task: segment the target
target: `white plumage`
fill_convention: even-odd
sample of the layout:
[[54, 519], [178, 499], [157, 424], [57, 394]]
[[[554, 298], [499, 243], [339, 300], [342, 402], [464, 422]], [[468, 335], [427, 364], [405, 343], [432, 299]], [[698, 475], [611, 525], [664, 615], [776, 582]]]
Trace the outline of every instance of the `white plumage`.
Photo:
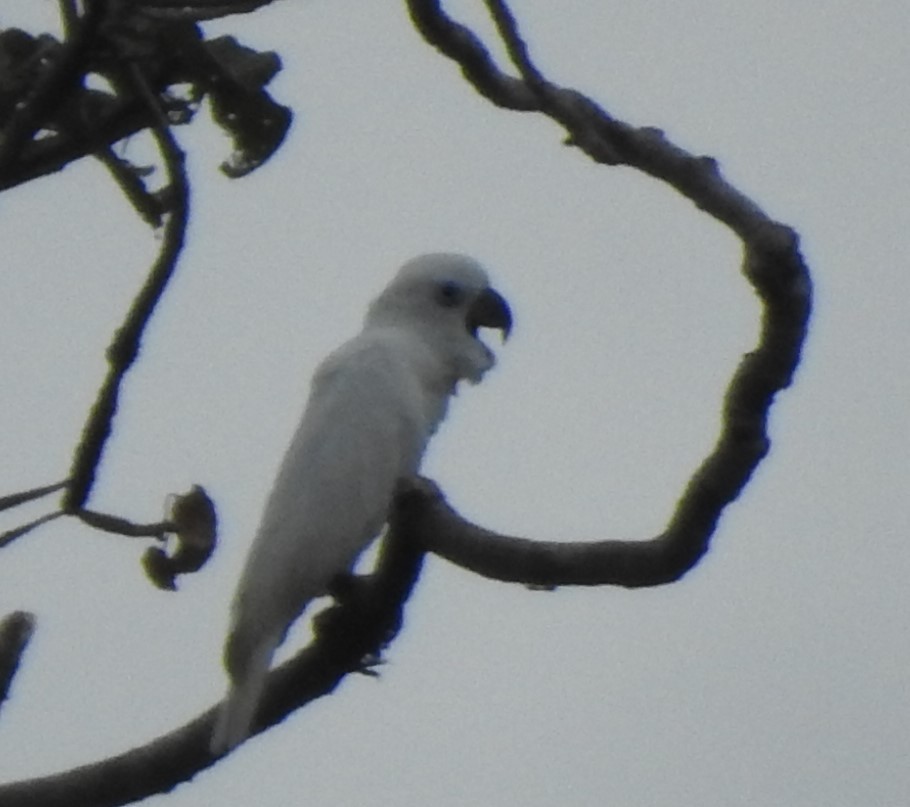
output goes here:
[[384, 526], [397, 481], [416, 474], [428, 441], [445, 415], [449, 398], [462, 378], [475, 383], [495, 364], [492, 353], [477, 337], [477, 327], [498, 327], [507, 337], [512, 318], [505, 300], [489, 286], [487, 275], [475, 260], [456, 254], [430, 254], [409, 261], [370, 306], [361, 332], [323, 360], [314, 375], [304, 415], [279, 469], [236, 591], [224, 659], [231, 683], [210, 743], [214, 755], [228, 751], [248, 737], [273, 655], [291, 625], [311, 600], [326, 593], [334, 577], [351, 569], [357, 557]]

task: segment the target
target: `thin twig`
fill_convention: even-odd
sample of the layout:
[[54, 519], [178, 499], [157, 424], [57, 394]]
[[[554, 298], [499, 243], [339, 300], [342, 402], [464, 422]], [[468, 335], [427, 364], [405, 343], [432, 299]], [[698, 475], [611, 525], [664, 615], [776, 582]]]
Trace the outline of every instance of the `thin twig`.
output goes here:
[[412, 22], [425, 39], [459, 64], [465, 77], [479, 93], [498, 106], [518, 111], [538, 111], [539, 102], [534, 92], [530, 91], [525, 82], [501, 72], [479, 38], [467, 27], [455, 21], [444, 13], [438, 0], [409, 0], [408, 7]]
[[4, 548], [12, 542], [39, 527], [64, 515], [63, 510], [58, 510], [39, 517], [21, 526], [0, 534], [0, 548]]
[[542, 74], [531, 61], [526, 44], [518, 32], [517, 23], [509, 7], [501, 0], [486, 0], [487, 7], [501, 37], [505, 45], [510, 58], [524, 80], [533, 91], [547, 83]]
[[132, 164], [118, 156], [109, 145], [101, 145], [95, 150], [94, 155], [107, 169], [125, 197], [145, 223], [154, 228], [161, 226], [164, 211], [161, 200], [154, 194], [149, 192], [142, 180], [142, 171]]
[[47, 495], [62, 489], [66, 486], [67, 480], [64, 481], [0, 497], [0, 512]]
[[99, 530], [128, 537], [151, 537], [160, 540], [164, 540], [167, 534], [174, 531], [174, 524], [170, 521], [162, 521], [153, 523], [141, 524], [133, 522], [121, 517], [86, 509], [82, 509], [72, 514], [88, 525]]
[[161, 249], [144, 285], [133, 302], [122, 325], [116, 333], [107, 353], [109, 370], [90, 413], [74, 456], [70, 481], [63, 503], [64, 510], [71, 514], [83, 508], [92, 488], [103, 449], [111, 433], [121, 385], [124, 377], [138, 356], [143, 334], [174, 272], [184, 243], [189, 213], [189, 188], [185, 172], [184, 155], [172, 134], [165, 115], [139, 69], [134, 65], [129, 72], [137, 92], [144, 99], [155, 117], [152, 132], [164, 162], [168, 183], [168, 198], [170, 209], [165, 223]]

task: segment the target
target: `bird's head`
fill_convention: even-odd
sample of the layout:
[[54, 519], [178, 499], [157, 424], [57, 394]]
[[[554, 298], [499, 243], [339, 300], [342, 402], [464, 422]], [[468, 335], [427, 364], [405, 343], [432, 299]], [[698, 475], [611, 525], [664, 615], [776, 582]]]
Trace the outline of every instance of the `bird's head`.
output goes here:
[[476, 260], [459, 254], [435, 253], [417, 257], [406, 263], [370, 307], [367, 322], [413, 328], [451, 368], [457, 380], [463, 378], [476, 383], [496, 363], [492, 351], [479, 339], [479, 328], [500, 329], [504, 342], [512, 330], [512, 317], [510, 307], [502, 295], [490, 286], [487, 273]]

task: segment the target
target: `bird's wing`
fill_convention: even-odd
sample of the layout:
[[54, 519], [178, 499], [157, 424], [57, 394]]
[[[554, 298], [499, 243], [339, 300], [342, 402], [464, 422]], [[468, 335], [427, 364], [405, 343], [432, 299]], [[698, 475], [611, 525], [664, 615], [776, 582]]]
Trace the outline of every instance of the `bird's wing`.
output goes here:
[[424, 350], [406, 333], [388, 329], [367, 329], [330, 356], [315, 374], [305, 413], [280, 467], [237, 590], [224, 660], [233, 684], [211, 744], [215, 752], [228, 749], [246, 737], [275, 648], [282, 642], [288, 627], [312, 598], [322, 595], [336, 575], [350, 568], [360, 553], [383, 527], [397, 480], [416, 473], [426, 443], [443, 411], [445, 395], [427, 394], [420, 370]]
[[[365, 332], [328, 358], [314, 377], [305, 413], [286, 453], [267, 503], [243, 576], [235, 608], [260, 610], [266, 603], [250, 603], [252, 596], [274, 602], [266, 609], [270, 625], [275, 618], [294, 619], [305, 602], [322, 594], [338, 571], [349, 569], [356, 557], [383, 526], [397, 479], [415, 473], [433, 426], [424, 393], [402, 341]], [[267, 575], [271, 585], [262, 587], [257, 581]]]

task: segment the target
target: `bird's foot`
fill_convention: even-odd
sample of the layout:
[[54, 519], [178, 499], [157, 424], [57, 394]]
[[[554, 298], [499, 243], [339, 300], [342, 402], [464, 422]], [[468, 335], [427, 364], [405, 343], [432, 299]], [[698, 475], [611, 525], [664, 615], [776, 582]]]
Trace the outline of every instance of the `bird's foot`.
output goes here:
[[386, 663], [384, 658], [379, 653], [369, 653], [360, 660], [360, 666], [354, 672], [373, 678], [380, 678], [380, 671], [378, 668]]

